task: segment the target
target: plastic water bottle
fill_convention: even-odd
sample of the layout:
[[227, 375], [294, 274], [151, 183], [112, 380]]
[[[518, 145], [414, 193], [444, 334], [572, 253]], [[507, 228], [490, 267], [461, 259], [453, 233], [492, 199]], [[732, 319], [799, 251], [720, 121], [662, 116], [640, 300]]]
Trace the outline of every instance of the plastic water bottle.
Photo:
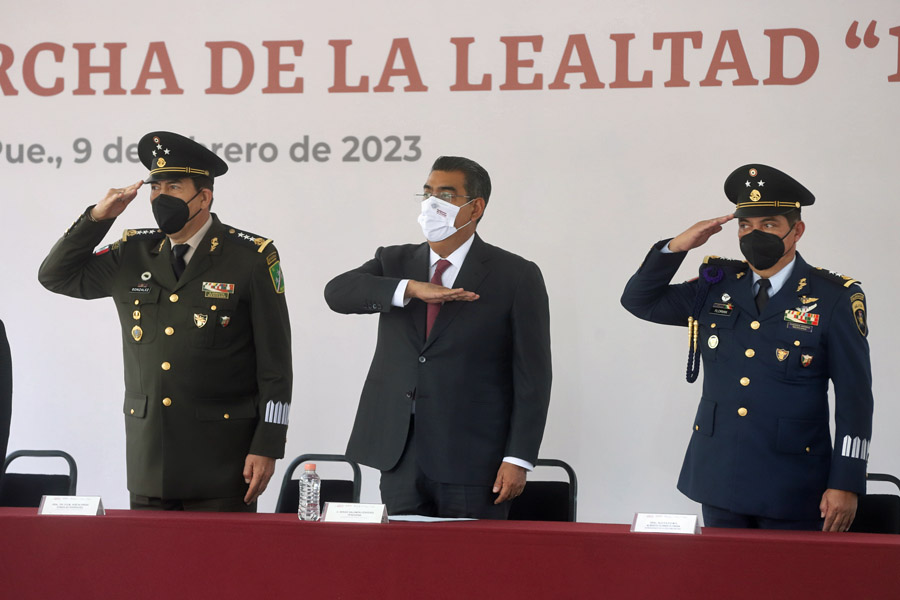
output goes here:
[[320, 520], [320, 492], [321, 482], [320, 478], [316, 472], [316, 464], [307, 462], [304, 466], [304, 471], [299, 480], [299, 493], [298, 516], [301, 520], [316, 521]]

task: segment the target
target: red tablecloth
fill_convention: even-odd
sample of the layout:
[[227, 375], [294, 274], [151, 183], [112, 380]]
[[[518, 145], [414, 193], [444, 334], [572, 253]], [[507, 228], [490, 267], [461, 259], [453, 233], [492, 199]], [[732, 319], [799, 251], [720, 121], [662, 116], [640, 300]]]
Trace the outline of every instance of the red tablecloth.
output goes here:
[[35, 509], [0, 508], [0, 599], [111, 598], [279, 598], [308, 600], [330, 598], [605, 598], [793, 598], [900, 599], [900, 536], [704, 529], [702, 535], [630, 534], [627, 525], [523, 522], [390, 523], [382, 526], [299, 522], [294, 515], [248, 515], [111, 511], [104, 517], [37, 516]]

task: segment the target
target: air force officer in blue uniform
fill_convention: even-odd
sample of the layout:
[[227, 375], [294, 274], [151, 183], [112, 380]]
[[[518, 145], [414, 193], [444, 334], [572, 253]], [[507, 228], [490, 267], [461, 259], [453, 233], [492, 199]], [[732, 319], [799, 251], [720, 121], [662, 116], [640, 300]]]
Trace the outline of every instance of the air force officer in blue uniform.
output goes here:
[[[677, 488], [702, 505], [705, 526], [846, 531], [854, 520], [858, 494], [865, 493], [865, 474], [871, 436], [873, 404], [865, 298], [857, 280], [808, 265], [796, 249], [806, 229], [799, 210], [814, 203], [814, 195], [787, 174], [766, 165], [752, 164], [737, 168], [725, 181], [725, 193], [736, 206], [734, 214], [699, 222], [674, 238], [656, 243], [625, 288], [621, 302], [633, 315], [652, 322], [689, 327], [688, 381], [696, 379], [701, 357], [704, 371], [702, 395]], [[707, 257], [696, 280], [674, 285], [669, 283], [690, 250], [699, 247], [735, 217], [738, 221], [738, 237], [746, 262]], [[835, 395], [835, 442], [831, 442], [828, 394], [829, 379]]]

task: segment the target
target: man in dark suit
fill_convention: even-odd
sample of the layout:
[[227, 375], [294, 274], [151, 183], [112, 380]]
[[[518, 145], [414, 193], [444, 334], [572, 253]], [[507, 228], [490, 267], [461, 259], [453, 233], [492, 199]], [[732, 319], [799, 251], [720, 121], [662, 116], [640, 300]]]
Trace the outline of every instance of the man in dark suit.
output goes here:
[[[688, 381], [696, 380], [701, 355], [705, 374], [702, 395], [677, 488], [701, 504], [706, 526], [847, 531], [855, 516], [858, 494], [865, 493], [865, 475], [872, 430], [873, 405], [865, 298], [856, 280], [808, 265], [795, 249], [806, 228], [799, 209], [814, 203], [814, 195], [785, 173], [763, 164], [739, 166], [725, 181], [725, 193], [736, 206], [735, 214], [699, 222], [676, 237], [656, 243], [624, 290], [621, 303], [636, 316], [656, 323], [689, 326], [690, 342]], [[736, 216], [741, 250], [748, 262], [707, 257], [696, 280], [674, 285], [669, 284], [689, 250], [700, 246]], [[835, 386], [835, 443], [832, 447], [829, 427], [828, 380]]]
[[349, 458], [381, 470], [381, 494], [390, 514], [415, 514], [452, 517], [507, 518], [510, 500], [523, 490], [527, 474], [537, 459], [550, 397], [551, 367], [548, 300], [541, 272], [536, 264], [484, 242], [475, 231], [489, 201], [491, 186], [487, 172], [475, 162], [461, 157], [441, 157], [435, 162], [425, 184], [419, 220], [428, 243], [378, 248], [373, 259], [327, 283], [325, 297], [331, 309], [339, 313], [380, 314], [377, 347], [362, 393], [347, 451]]
[[11, 353], [4, 324], [0, 319], [0, 461], [5, 459], [10, 429], [12, 392], [12, 372]]
[[[220, 511], [256, 511], [256, 501], [274, 472], [275, 459], [283, 457], [291, 396], [292, 375], [290, 329], [279, 256], [271, 241], [222, 224], [210, 210], [213, 199], [213, 179], [227, 172], [227, 164], [200, 144], [171, 132], [152, 132], [138, 142], [139, 157], [151, 172], [146, 181], [109, 191], [101, 201], [87, 209], [56, 244], [40, 268], [39, 280], [50, 291], [85, 299], [113, 297], [121, 323], [125, 373], [126, 464], [132, 508]], [[121, 240], [94, 251], [114, 222], [136, 195], [143, 182], [151, 184], [151, 204], [159, 229], [126, 230]]]

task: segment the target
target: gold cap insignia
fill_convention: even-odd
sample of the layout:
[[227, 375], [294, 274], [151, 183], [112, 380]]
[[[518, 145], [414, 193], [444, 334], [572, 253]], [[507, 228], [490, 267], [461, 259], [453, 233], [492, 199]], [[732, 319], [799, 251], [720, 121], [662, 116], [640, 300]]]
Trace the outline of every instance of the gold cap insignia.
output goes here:
[[157, 166], [160, 168], [164, 167], [166, 164], [166, 162], [164, 158], [160, 157], [157, 161]]
[[755, 189], [750, 192], [749, 196], [750, 200], [754, 202], [758, 202], [761, 198], [761, 193], [756, 189]]

